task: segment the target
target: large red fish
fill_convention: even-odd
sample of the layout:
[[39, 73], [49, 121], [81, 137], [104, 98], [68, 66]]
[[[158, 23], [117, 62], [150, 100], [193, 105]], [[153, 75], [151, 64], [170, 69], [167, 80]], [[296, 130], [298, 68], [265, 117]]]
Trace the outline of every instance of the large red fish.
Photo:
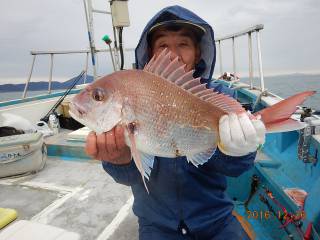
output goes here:
[[[126, 141], [131, 150], [132, 155], [137, 166], [142, 175], [148, 178], [152, 169], [154, 156], [171, 157], [186, 156], [188, 160], [196, 166], [205, 163], [210, 157], [216, 148], [219, 138], [218, 125], [220, 117], [226, 114], [234, 113], [239, 114], [245, 112], [240, 103], [228, 96], [215, 92], [211, 89], [207, 89], [205, 85], [200, 83], [200, 78], [193, 79], [193, 71], [185, 72], [183, 64], [178, 59], [170, 60], [170, 52], [164, 49], [158, 57], [154, 56], [143, 70], [128, 70], [115, 72], [96, 81], [90, 85], [73, 99], [70, 108], [71, 116], [98, 133], [109, 131], [118, 124], [123, 124], [127, 126]], [[296, 110], [297, 105], [301, 104], [307, 97], [315, 93], [314, 91], [308, 91], [293, 96], [255, 114], [250, 116], [251, 120], [261, 114], [261, 119], [265, 125], [267, 130], [277, 131], [290, 130], [301, 128], [301, 124], [289, 118]]]

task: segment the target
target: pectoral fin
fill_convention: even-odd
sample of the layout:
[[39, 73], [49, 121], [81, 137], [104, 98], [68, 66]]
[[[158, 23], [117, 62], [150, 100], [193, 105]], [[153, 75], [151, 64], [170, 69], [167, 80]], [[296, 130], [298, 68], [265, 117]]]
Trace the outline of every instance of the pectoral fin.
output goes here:
[[208, 161], [214, 153], [216, 149], [217, 148], [212, 148], [214, 149], [208, 149], [207, 151], [199, 153], [192, 155], [187, 155], [187, 161], [192, 163], [194, 166], [199, 167], [197, 166], [202, 165]]
[[146, 177], [149, 181], [149, 179], [154, 162], [154, 157], [155, 156], [151, 155], [141, 152], [139, 152], [141, 157], [141, 161], [142, 167], [144, 171], [144, 177]]
[[140, 153], [136, 147], [136, 145], [134, 133], [133, 133], [129, 131], [128, 135], [131, 147], [131, 153], [133, 157], [133, 159], [140, 173], [145, 187], [148, 193], [149, 193], [149, 191], [146, 184], [145, 179], [146, 177], [149, 181], [150, 174], [153, 167], [154, 160], [154, 156], [141, 152]]

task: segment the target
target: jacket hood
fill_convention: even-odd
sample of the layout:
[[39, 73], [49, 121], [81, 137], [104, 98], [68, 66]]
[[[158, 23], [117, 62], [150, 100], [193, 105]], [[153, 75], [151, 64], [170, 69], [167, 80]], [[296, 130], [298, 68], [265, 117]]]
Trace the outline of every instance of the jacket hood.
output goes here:
[[216, 50], [214, 38], [214, 33], [212, 27], [208, 23], [192, 12], [180, 6], [174, 5], [176, 6], [170, 6], [163, 9], [154, 16], [147, 24], [143, 31], [138, 44], [135, 50], [135, 61], [137, 69], [142, 69], [149, 60], [148, 51], [148, 45], [147, 36], [151, 28], [155, 25], [165, 21], [174, 19], [175, 20], [187, 21], [194, 24], [198, 25], [204, 28], [205, 32], [202, 38], [200, 43], [201, 53], [201, 57], [199, 62], [195, 67], [195, 75], [201, 76], [204, 81], [209, 81], [212, 77], [216, 59]]

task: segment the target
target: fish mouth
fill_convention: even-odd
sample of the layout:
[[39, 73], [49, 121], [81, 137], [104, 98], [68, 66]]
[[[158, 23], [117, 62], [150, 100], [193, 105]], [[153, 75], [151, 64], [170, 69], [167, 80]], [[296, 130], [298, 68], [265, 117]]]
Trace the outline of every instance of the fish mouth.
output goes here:
[[70, 102], [69, 105], [69, 112], [71, 117], [80, 123], [99, 134], [103, 132], [104, 132], [103, 129], [98, 128], [95, 123], [94, 123], [87, 118], [86, 116], [88, 116], [88, 112], [87, 112], [80, 106], [73, 102]]
[[78, 104], [74, 102], [70, 102], [69, 105], [69, 112], [76, 116], [78, 118], [83, 118], [87, 115], [87, 111], [82, 107], [78, 105]]

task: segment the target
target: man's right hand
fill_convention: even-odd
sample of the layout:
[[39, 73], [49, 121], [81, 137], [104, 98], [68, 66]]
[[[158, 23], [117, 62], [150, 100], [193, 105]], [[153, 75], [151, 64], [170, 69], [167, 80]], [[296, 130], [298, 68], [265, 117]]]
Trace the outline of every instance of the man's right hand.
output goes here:
[[122, 165], [129, 164], [131, 161], [131, 155], [130, 148], [126, 145], [124, 135], [124, 130], [122, 126], [118, 125], [109, 131], [98, 135], [96, 133], [92, 132], [89, 133], [86, 140], [85, 150], [88, 155], [92, 158], [109, 162], [113, 164]]
[[260, 119], [250, 119], [247, 113], [243, 113], [239, 115], [231, 114], [222, 116], [219, 121], [219, 128], [220, 140], [218, 144], [220, 150], [227, 155], [232, 156], [243, 156], [255, 151], [256, 151], [259, 145], [264, 144], [265, 140], [266, 129], [263, 123]]

